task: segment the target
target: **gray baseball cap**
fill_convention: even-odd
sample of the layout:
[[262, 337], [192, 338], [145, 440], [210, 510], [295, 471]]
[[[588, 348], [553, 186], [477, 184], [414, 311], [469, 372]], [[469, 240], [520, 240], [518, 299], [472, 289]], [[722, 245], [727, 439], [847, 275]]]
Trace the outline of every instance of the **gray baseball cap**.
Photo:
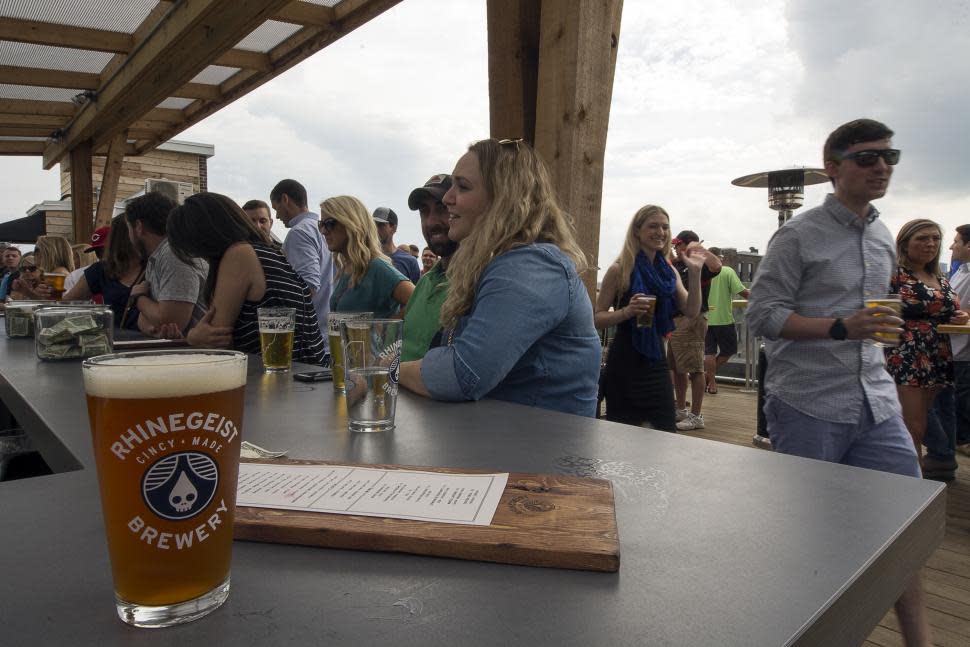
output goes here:
[[398, 218], [395, 212], [389, 208], [385, 207], [378, 207], [373, 214], [373, 220], [378, 223], [387, 224], [394, 226], [398, 225]]

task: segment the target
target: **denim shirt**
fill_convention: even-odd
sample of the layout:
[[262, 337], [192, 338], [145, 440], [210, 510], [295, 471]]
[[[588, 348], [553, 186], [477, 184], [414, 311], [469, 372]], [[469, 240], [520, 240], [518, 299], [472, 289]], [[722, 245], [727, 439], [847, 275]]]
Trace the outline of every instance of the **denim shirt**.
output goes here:
[[486, 397], [591, 417], [595, 416], [600, 360], [600, 343], [593, 324], [592, 305], [573, 263], [556, 245], [536, 243], [511, 250], [495, 258], [482, 274], [470, 312], [459, 320], [452, 345], [430, 349], [422, 360], [421, 376], [433, 399], [449, 401], [478, 400]]

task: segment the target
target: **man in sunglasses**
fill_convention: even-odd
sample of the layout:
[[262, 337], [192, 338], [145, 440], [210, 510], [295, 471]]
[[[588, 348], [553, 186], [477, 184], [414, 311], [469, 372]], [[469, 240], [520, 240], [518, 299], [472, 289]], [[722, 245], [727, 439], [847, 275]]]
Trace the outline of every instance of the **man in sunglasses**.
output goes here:
[[333, 262], [331, 254], [318, 228], [319, 215], [309, 211], [307, 192], [303, 185], [293, 179], [283, 179], [273, 188], [270, 195], [271, 203], [277, 217], [289, 230], [283, 244], [283, 250], [288, 262], [309, 287], [322, 336], [327, 344], [329, 304], [333, 278]]
[[407, 304], [404, 319], [404, 337], [401, 354], [401, 361], [410, 361], [422, 359], [440, 328], [439, 318], [442, 305], [447, 295], [446, 271], [451, 258], [458, 248], [458, 243], [449, 239], [449, 214], [441, 199], [452, 186], [452, 177], [447, 174], [438, 174], [431, 177], [424, 185], [413, 190], [408, 197], [408, 208], [419, 212], [422, 231], [429, 249], [441, 259], [420, 277]]
[[[895, 384], [886, 371], [883, 350], [873, 344], [877, 332], [901, 333], [902, 320], [888, 307], [865, 308], [864, 298], [889, 292], [890, 279], [896, 267], [894, 239], [870, 202], [884, 196], [900, 153], [891, 146], [892, 129], [871, 119], [859, 119], [843, 125], [830, 134], [823, 148], [824, 167], [834, 187], [821, 206], [805, 211], [775, 231], [752, 285], [746, 317], [753, 334], [766, 338], [767, 365], [764, 410], [774, 451], [921, 478], [920, 466], [913, 442], [903, 421]], [[908, 645], [931, 644], [919, 576], [915, 577], [894, 606]]]

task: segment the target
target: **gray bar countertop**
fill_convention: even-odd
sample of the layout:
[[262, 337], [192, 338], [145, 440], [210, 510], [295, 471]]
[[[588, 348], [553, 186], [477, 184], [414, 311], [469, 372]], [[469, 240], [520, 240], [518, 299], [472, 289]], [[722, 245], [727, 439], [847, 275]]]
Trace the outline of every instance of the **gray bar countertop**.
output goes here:
[[493, 401], [441, 404], [401, 392], [395, 432], [351, 435], [346, 429], [344, 401], [333, 394], [330, 383], [302, 384], [285, 375], [260, 375], [258, 358], [251, 358], [242, 437], [270, 449], [287, 449], [291, 458], [565, 474], [609, 478], [614, 486], [621, 551], [619, 573], [582, 572], [414, 556], [239, 542], [234, 543], [231, 596], [224, 606], [203, 620], [167, 630], [128, 628], [116, 616], [79, 364], [39, 362], [30, 339], [6, 339], [0, 332], [0, 398], [29, 433], [56, 474], [0, 484], [0, 592], [0, 645], [379, 645], [682, 645], [686, 646], [859, 645], [943, 537], [946, 489], [939, 484]]

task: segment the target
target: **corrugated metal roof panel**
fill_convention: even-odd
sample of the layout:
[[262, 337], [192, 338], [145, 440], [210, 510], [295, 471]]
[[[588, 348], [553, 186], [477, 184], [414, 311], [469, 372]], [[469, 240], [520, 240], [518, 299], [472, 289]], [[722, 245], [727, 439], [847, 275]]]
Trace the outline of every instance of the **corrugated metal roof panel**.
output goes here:
[[210, 65], [192, 79], [192, 82], [214, 85], [220, 84], [238, 72], [239, 68], [214, 65]]
[[236, 48], [244, 50], [266, 53], [301, 29], [300, 25], [291, 24], [268, 20], [254, 30], [237, 44]]
[[64, 102], [69, 101], [75, 96], [81, 92], [81, 90], [26, 86], [16, 85], [0, 84], [0, 98], [9, 99], [29, 100], [58, 101]]
[[112, 57], [112, 53], [100, 52], [36, 44], [0, 41], [0, 65], [46, 69], [100, 74]]
[[0, 0], [0, 16], [5, 17], [104, 30], [133, 33], [154, 7], [159, 3], [155, 0]]

